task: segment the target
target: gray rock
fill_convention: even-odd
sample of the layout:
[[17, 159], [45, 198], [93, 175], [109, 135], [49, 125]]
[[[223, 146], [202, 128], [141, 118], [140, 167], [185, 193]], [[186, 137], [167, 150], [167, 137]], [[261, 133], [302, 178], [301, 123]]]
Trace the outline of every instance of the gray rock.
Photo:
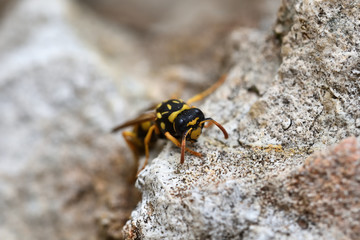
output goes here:
[[[172, 78], [185, 79], [191, 89], [184, 92], [190, 95], [207, 82], [210, 74], [198, 66], [207, 65], [211, 72], [217, 72], [217, 61], [219, 53], [216, 49], [229, 23], [245, 19], [248, 24], [257, 25], [257, 18], [273, 15], [266, 9], [274, 4], [266, 4], [260, 14], [252, 14], [266, 0], [249, 5], [252, 10], [240, 9], [244, 14], [238, 14], [239, 0], [230, 0], [225, 4], [216, 0], [210, 1], [204, 0], [202, 5], [193, 6], [192, 1], [182, 1], [176, 4], [164, 1], [144, 3], [144, 1], [105, 1], [29, 0], [0, 0], [0, 113], [0, 239], [121, 239], [122, 228], [139, 199], [139, 193], [128, 180], [134, 177], [135, 166], [132, 156], [120, 134], [110, 136], [109, 131], [114, 125], [129, 119], [156, 101], [169, 97], [179, 85], [176, 81], [169, 83]], [[107, 21], [112, 13], [118, 21]], [[262, 27], [270, 23], [263, 20]], [[100, 6], [89, 10], [90, 5]], [[201, 11], [205, 5], [207, 11]]]
[[132, 239], [332, 239], [353, 239], [360, 234], [358, 201], [360, 192], [358, 173], [360, 164], [359, 145], [354, 138], [347, 139], [334, 148], [342, 151], [328, 149], [318, 161], [315, 154], [304, 163], [305, 159], [313, 152], [338, 142], [347, 137], [360, 135], [357, 122], [360, 114], [360, 94], [359, 76], [360, 68], [359, 1], [316, 1], [284, 0], [271, 36], [253, 30], [243, 29], [233, 33], [230, 39], [227, 63], [231, 67], [226, 83], [201, 106], [205, 113], [223, 124], [231, 136], [225, 141], [217, 128], [206, 129], [199, 141], [191, 147], [205, 155], [203, 159], [187, 155], [183, 165], [179, 164], [179, 150], [169, 143], [163, 152], [140, 174], [137, 185], [143, 194], [142, 199], [124, 229], [125, 237]]
[[[179, 164], [179, 150], [169, 143], [157, 158], [141, 173], [137, 185], [143, 193], [143, 198], [124, 229], [127, 238], [160, 239], [355, 239], [359, 234], [359, 138], [340, 139], [353, 135], [359, 136], [359, 8], [359, 1], [312, 1], [284, 0], [271, 35], [245, 28], [233, 32], [227, 41], [224, 66], [229, 74], [226, 83], [201, 106], [205, 113], [224, 125], [231, 135], [226, 141], [217, 128], [207, 128], [197, 143], [190, 147], [205, 154], [202, 160], [187, 154], [184, 165]], [[186, 77], [191, 89], [186, 94], [197, 92], [197, 87], [210, 78], [197, 67], [204, 66], [212, 74], [217, 71], [213, 59], [218, 59], [218, 54], [194, 56], [193, 51], [186, 55], [189, 45], [194, 50], [210, 48], [217, 53], [217, 35], [223, 36], [223, 29], [219, 28], [205, 36], [213, 22], [205, 27], [196, 19], [206, 19], [206, 13], [183, 20], [182, 8], [171, 7], [178, 17], [173, 21], [147, 21], [153, 16], [133, 20], [146, 30], [150, 25], [153, 32], [163, 32], [151, 43], [125, 28], [105, 22], [74, 1], [15, 0], [0, 2], [1, 19], [0, 28], [0, 112], [0, 239], [121, 239], [121, 230], [139, 196], [128, 184], [127, 179], [134, 170], [131, 155], [119, 136], [110, 136], [107, 131], [115, 124], [130, 118], [148, 106], [150, 100], [165, 99], [173, 91], [163, 79], [166, 74], [180, 78]], [[213, 8], [207, 0], [211, 14], [207, 19], [211, 19], [220, 12], [215, 6], [223, 6], [213, 0]], [[224, 5], [223, 12], [230, 6], [232, 15], [237, 12], [238, 1], [231, 0], [231, 5]], [[180, 49], [178, 42], [172, 43], [171, 39], [192, 39]], [[315, 151], [337, 142], [334, 147], [309, 156]], [[190, 29], [189, 24], [197, 27], [179, 37], [173, 34]], [[177, 62], [178, 58], [195, 66], [190, 67]], [[241, 9], [241, 13], [252, 12], [254, 5], [247, 9]], [[269, 12], [264, 10], [260, 13], [268, 20]], [[163, 44], [167, 50], [161, 53], [158, 46]], [[163, 67], [161, 63], [170, 61], [173, 65]], [[221, 21], [226, 21], [227, 14], [221, 14]], [[169, 36], [165, 37], [165, 28], [170, 28]], [[275, 6], [266, 1], [265, 8]], [[164, 11], [161, 19], [169, 18]], [[262, 27], [266, 26], [269, 21], [263, 20]], [[265, 1], [256, 1], [260, 5]]]
[[[114, 161], [125, 165], [126, 161], [118, 155], [118, 141], [107, 133], [126, 110], [126, 101], [118, 94], [112, 74], [104, 69], [104, 64], [97, 53], [82, 39], [75, 26], [68, 24], [70, 10], [76, 8], [67, 1], [27, 1], [14, 1], [4, 14], [0, 29], [0, 64], [2, 69], [0, 73], [0, 130], [1, 134], [0, 143], [0, 239], [89, 239], [89, 235], [95, 240], [94, 213], [88, 215], [89, 211], [100, 210], [99, 203], [105, 204], [98, 195], [107, 195], [107, 186], [113, 181], [124, 182], [126, 174], [116, 170], [108, 173], [112, 180], [105, 175], [106, 169], [115, 169]], [[117, 190], [112, 194], [127, 195], [132, 194], [124, 191], [122, 184], [117, 184]], [[122, 205], [124, 210], [130, 207]], [[132, 45], [123, 46], [130, 49]], [[118, 175], [110, 174], [118, 171]]]

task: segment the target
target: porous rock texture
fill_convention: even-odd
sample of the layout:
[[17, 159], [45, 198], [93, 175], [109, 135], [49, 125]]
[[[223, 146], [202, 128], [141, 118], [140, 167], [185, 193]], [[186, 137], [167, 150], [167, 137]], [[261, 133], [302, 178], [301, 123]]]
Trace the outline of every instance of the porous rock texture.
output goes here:
[[205, 155], [201, 159], [187, 154], [184, 165], [179, 164], [180, 151], [169, 143], [164, 150], [139, 176], [137, 186], [143, 193], [141, 200], [124, 229], [125, 236], [130, 239], [356, 239], [360, 234], [359, 204], [360, 190], [360, 106], [360, 1], [284, 0], [278, 14], [278, 18], [270, 35], [247, 29], [239, 29], [230, 36], [226, 66], [230, 66], [226, 83], [201, 106], [205, 114], [222, 123], [229, 133], [229, 139], [225, 140], [217, 128], [206, 129], [198, 142], [191, 147]]
[[[121, 122], [132, 118], [155, 102], [168, 98], [179, 84], [171, 79], [185, 79], [186, 84], [184, 93], [190, 96], [200, 88], [210, 84], [211, 75], [217, 72], [219, 37], [224, 39], [228, 23], [238, 16], [254, 26], [257, 21], [264, 21], [263, 16], [272, 11], [264, 7], [260, 17], [252, 12], [264, 6], [274, 6], [273, 2], [266, 5], [267, 0], [258, 1], [250, 7], [239, 9], [243, 14], [238, 14], [237, 9], [244, 4], [254, 2], [250, 0], [229, 0], [225, 1], [209, 0], [197, 1], [196, 8], [191, 0], [174, 2], [166, 0], [151, 1], [55, 0], [0, 0], [0, 219], [0, 240], [115, 239], [122, 239], [122, 228], [140, 198], [132, 182], [137, 169], [131, 154], [120, 134], [110, 134], [110, 129]], [[119, 22], [109, 20], [109, 14]], [[180, 43], [188, 39], [185, 46]], [[229, 18], [229, 8], [232, 13]]]
[[[76, 26], [81, 26], [81, 22], [72, 22], [76, 5], [72, 5], [67, 1], [23, 0], [10, 2], [2, 13], [0, 28], [0, 107], [1, 111], [0, 126], [0, 239], [8, 240], [25, 239], [96, 239], [97, 233], [95, 218], [103, 215], [106, 204], [112, 209], [117, 222], [125, 222], [139, 195], [127, 185], [126, 177], [129, 170], [121, 167], [127, 164], [123, 154], [119, 154], [119, 146], [116, 139], [108, 133], [114, 123], [116, 115], [124, 111], [125, 101], [119, 96], [110, 73], [104, 70], [106, 65], [96, 52], [85, 43]], [[137, 48], [133, 48], [130, 41], [120, 41], [127, 36], [118, 37], [118, 45], [129, 64]], [[98, 36], [109, 37], [109, 30], [102, 25], [102, 34]], [[133, 49], [127, 56], [125, 49]], [[91, 22], [91, 17], [87, 17], [87, 23]], [[126, 42], [130, 44], [121, 45]]]

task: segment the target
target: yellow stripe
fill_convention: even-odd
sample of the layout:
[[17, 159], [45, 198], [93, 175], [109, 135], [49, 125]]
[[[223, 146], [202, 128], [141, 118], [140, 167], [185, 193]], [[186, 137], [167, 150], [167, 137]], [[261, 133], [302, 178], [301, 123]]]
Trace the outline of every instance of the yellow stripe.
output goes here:
[[161, 119], [162, 116], [161, 113], [158, 112], [157, 114], [157, 118], [160, 119]]
[[199, 118], [198, 116], [197, 118], [196, 118], [188, 123], [187, 126], [191, 125], [195, 125], [197, 121]]
[[169, 115], [168, 120], [172, 123], [173, 123], [175, 119], [178, 115], [179, 114], [183, 111], [187, 109], [189, 109], [191, 108], [187, 105], [185, 103], [181, 109], [170, 114], [170, 117]]
[[171, 108], [172, 108], [170, 104], [167, 104], [168, 109], [171, 110]]
[[162, 122], [160, 124], [161, 129], [164, 130], [165, 130], [165, 124], [166, 123]]
[[199, 136], [200, 135], [202, 130], [201, 127], [198, 127], [198, 128], [192, 131], [190, 137], [192, 140], [196, 140]]

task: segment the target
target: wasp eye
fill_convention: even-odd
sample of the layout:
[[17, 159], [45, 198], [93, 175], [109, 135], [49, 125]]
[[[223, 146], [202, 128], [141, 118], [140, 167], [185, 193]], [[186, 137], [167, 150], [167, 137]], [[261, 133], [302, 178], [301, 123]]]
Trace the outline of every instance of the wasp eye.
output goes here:
[[187, 131], [187, 126], [186, 119], [185, 119], [180, 116], [180, 117], [178, 116], [175, 120], [175, 131], [178, 132], [183, 133]]

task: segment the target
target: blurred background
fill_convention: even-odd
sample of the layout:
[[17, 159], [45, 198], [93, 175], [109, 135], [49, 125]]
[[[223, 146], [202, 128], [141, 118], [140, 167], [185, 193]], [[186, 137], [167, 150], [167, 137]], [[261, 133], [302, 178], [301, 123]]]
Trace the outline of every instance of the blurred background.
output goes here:
[[120, 134], [114, 135], [109, 134], [110, 129], [115, 125], [132, 118], [152, 104], [168, 98], [174, 93], [186, 99], [211, 85], [225, 68], [227, 39], [232, 31], [241, 28], [255, 28], [269, 33], [281, 0], [222, 0], [180, 1], [158, 0], [145, 1], [85, 0], [0, 0], [0, 166], [0, 239], [121, 239], [121, 228], [140, 199], [140, 194], [129, 180], [136, 167], [131, 154]]

